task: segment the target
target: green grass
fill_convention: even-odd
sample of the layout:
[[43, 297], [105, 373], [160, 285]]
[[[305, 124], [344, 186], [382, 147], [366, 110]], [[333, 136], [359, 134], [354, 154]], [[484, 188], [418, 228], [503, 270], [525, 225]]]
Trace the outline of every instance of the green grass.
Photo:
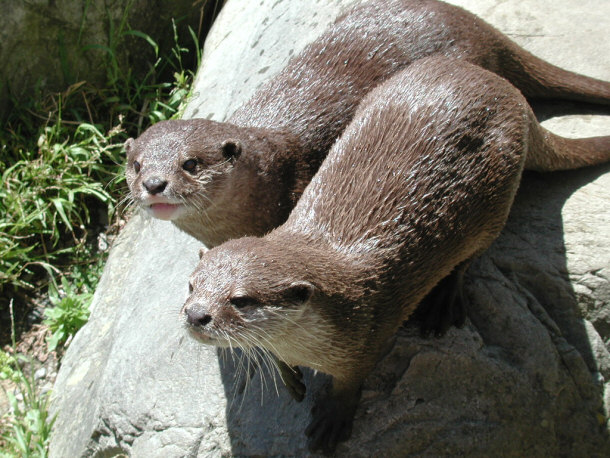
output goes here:
[[2, 389], [9, 402], [9, 414], [0, 419], [0, 458], [17, 457], [46, 457], [52, 428], [55, 418], [49, 415], [50, 392], [42, 393], [37, 389], [35, 378], [34, 365], [32, 358], [16, 353], [16, 342], [14, 322], [11, 318], [11, 330], [12, 354], [0, 350], [0, 383], [8, 381], [16, 390], [5, 389], [6, 384], [2, 384]]
[[38, 138], [37, 149], [17, 150], [15, 155], [17, 160], [9, 166], [2, 164], [2, 187], [0, 191], [0, 210], [3, 216], [0, 226], [0, 283], [8, 283], [20, 288], [34, 288], [28, 280], [34, 274], [33, 267], [43, 267], [52, 278], [62, 271], [53, 264], [61, 259], [62, 254], [79, 252], [87, 241], [87, 228], [92, 221], [91, 208], [104, 208], [107, 218], [112, 218], [115, 208], [116, 197], [120, 191], [120, 179], [115, 179], [120, 169], [121, 157], [121, 143], [116, 132], [105, 135], [93, 125], [82, 123], [70, 132], [59, 121], [52, 126], [45, 126]]
[[[178, 114], [187, 97], [192, 74], [182, 67], [182, 55], [191, 52], [199, 52], [195, 45], [195, 51], [176, 45], [169, 54], [156, 59], [148, 73], [138, 81], [130, 71], [119, 72], [116, 62], [109, 66], [109, 86], [99, 89], [82, 83], [51, 99], [52, 114], [38, 127], [35, 123], [36, 117], [26, 111], [14, 115], [0, 135], [3, 147], [0, 163], [1, 184], [0, 195], [0, 292], [9, 297], [8, 288], [33, 290], [43, 270], [52, 281], [66, 274], [66, 267], [87, 261], [93, 253], [85, 247], [92, 242], [91, 226], [110, 225], [116, 217], [117, 203], [125, 192], [122, 170], [123, 155], [122, 146], [128, 136], [135, 136], [151, 124]], [[155, 49], [155, 56], [159, 52], [151, 38], [135, 31], [126, 31], [139, 37]], [[158, 81], [158, 75], [167, 73], [173, 69], [173, 81]], [[96, 121], [83, 119], [93, 115]], [[112, 63], [111, 49], [108, 57]]]
[[[96, 87], [86, 82], [74, 84], [61, 94], [47, 94], [44, 98], [20, 102], [0, 131], [0, 312], [8, 313], [9, 304], [18, 303], [24, 308], [31, 304], [47, 303], [43, 323], [49, 328], [48, 351], [59, 351], [87, 321], [91, 301], [105, 262], [106, 251], [98, 249], [98, 236], [116, 233], [122, 214], [121, 203], [126, 192], [123, 171], [124, 155], [122, 145], [128, 137], [137, 135], [150, 125], [161, 120], [178, 117], [188, 98], [193, 73], [183, 65], [184, 57], [195, 53], [195, 61], [199, 64], [200, 50], [196, 36], [191, 30], [188, 45], [179, 44], [176, 25], [172, 23], [175, 45], [171, 50], [160, 50], [152, 38], [135, 30], [125, 30], [126, 22], [122, 22], [110, 32], [116, 35], [109, 46], [95, 47], [106, 56], [108, 73], [105, 87]], [[12, 411], [0, 421], [0, 456], [45, 456], [53, 420], [48, 413], [49, 394], [41, 395], [36, 391], [33, 366], [27, 357], [16, 353], [14, 321], [12, 328], [12, 353], [0, 351], [0, 380], [11, 380], [20, 396], [7, 392]], [[117, 61], [114, 50], [125, 37], [135, 37], [153, 49], [155, 57], [146, 74], [138, 76]]]
[[[11, 356], [0, 350], [0, 381], [5, 377], [15, 383], [19, 390], [18, 397], [10, 391], [5, 391], [9, 401], [11, 412], [8, 418], [8, 426], [4, 429], [0, 429], [0, 439], [4, 444], [0, 453], [0, 457], [47, 457], [47, 449], [54, 420], [49, 413], [49, 392], [42, 394], [37, 392], [32, 361], [21, 354], [17, 357]], [[23, 371], [20, 364], [27, 366], [29, 370]]]

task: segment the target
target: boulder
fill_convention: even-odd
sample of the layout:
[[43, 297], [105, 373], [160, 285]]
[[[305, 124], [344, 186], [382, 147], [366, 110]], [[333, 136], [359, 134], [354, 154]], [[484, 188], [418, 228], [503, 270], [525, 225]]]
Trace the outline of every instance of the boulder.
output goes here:
[[[580, 170], [548, 174], [526, 173], [507, 225], [496, 243], [469, 268], [466, 287], [470, 316], [464, 328], [451, 330], [441, 338], [422, 339], [414, 323], [400, 329], [393, 348], [366, 381], [351, 439], [338, 447], [336, 456], [610, 456], [608, 414], [610, 406], [610, 165]], [[76, 335], [65, 356], [54, 389], [53, 411], [57, 414], [50, 446], [50, 457], [127, 454], [136, 457], [308, 455], [303, 430], [309, 421], [311, 405], [326, 381], [326, 376], [306, 370], [307, 397], [301, 404], [293, 402], [264, 366], [247, 379], [252, 365], [238, 352], [232, 354], [196, 343], [186, 335], [178, 315], [187, 293], [187, 277], [196, 264], [199, 243], [167, 223], [135, 214], [115, 243], [94, 299], [89, 323]], [[193, 97], [184, 116], [223, 120], [294, 55], [319, 34], [349, 1], [271, 0], [248, 2], [229, 0], [207, 39]], [[542, 57], [567, 69], [610, 80], [610, 3], [589, 0], [458, 0], [451, 2], [469, 8]], [[587, 114], [545, 120], [546, 127], [566, 136], [610, 135], [610, 116]], [[575, 107], [569, 105], [540, 107], [543, 118]]]
[[149, 62], [154, 61], [154, 50], [142, 38], [124, 34], [130, 28], [149, 35], [163, 49], [169, 50], [174, 44], [171, 18], [176, 19], [182, 41], [191, 40], [185, 27], [190, 26], [197, 32], [200, 19], [200, 8], [193, 8], [193, 0], [181, 0], [169, 2], [153, 2], [142, 0], [125, 0], [110, 2], [91, 1], [79, 2], [68, 0], [37, 0], [18, 2], [6, 0], [0, 0], [0, 63], [0, 117], [8, 113], [11, 96], [15, 103], [40, 90], [65, 91], [69, 85], [85, 80], [102, 86], [107, 80], [107, 72], [115, 67], [108, 65], [111, 51], [116, 59], [117, 71], [124, 72], [130, 69], [143, 77], [149, 70]]

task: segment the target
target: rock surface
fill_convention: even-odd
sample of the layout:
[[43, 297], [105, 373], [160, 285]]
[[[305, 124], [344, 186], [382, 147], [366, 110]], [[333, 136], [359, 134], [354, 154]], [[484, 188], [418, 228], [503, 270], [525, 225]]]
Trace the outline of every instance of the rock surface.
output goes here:
[[[414, 324], [400, 330], [394, 347], [367, 381], [350, 441], [339, 446], [337, 456], [610, 456], [607, 419], [610, 401], [610, 165], [577, 171], [548, 174], [526, 173], [506, 228], [491, 249], [472, 265], [467, 277], [470, 321], [439, 339], [421, 339]], [[245, 389], [235, 374], [243, 374], [242, 361], [191, 341], [180, 326], [177, 314], [187, 293], [187, 277], [196, 263], [199, 244], [167, 223], [134, 216], [114, 246], [96, 295], [89, 323], [76, 336], [66, 354], [55, 387], [54, 408], [58, 415], [51, 443], [51, 457], [128, 454], [135, 457], [307, 455], [304, 430], [313, 399], [326, 378], [306, 371], [307, 396], [302, 404], [293, 403], [280, 387], [278, 395], [271, 377], [258, 371]], [[230, 0], [222, 12], [207, 41], [194, 97], [185, 115], [223, 119], [329, 23], [348, 1], [272, 0], [245, 2]], [[569, 69], [610, 80], [610, 3], [599, 0], [454, 0], [488, 20], [535, 54]], [[546, 126], [565, 136], [610, 135], [610, 117], [587, 114], [545, 121]], [[546, 118], [558, 107], [540, 107]]]
[[147, 54], [153, 55], [153, 48], [141, 38], [124, 35], [123, 25], [128, 24], [133, 29], [150, 35], [165, 50], [174, 45], [171, 19], [176, 18], [185, 43], [188, 38], [185, 26], [190, 25], [196, 32], [199, 24], [199, 8], [193, 8], [193, 0], [180, 0], [169, 2], [152, 2], [144, 0], [93, 1], [77, 2], [70, 0], [38, 0], [22, 1], [0, 0], [0, 63], [0, 116], [9, 110], [9, 94], [19, 100], [22, 94], [42, 89], [53, 91], [65, 91], [69, 85], [85, 80], [99, 84], [106, 81], [108, 56], [103, 46], [113, 51], [122, 70], [130, 67], [136, 72], [149, 70], [145, 63], [150, 61]]

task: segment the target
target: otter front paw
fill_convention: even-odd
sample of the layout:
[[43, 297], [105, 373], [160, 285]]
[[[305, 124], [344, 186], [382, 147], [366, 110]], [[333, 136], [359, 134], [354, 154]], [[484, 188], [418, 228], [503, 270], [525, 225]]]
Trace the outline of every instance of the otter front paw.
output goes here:
[[277, 365], [281, 379], [291, 397], [300, 403], [304, 399], [306, 388], [302, 381], [303, 375], [299, 368], [295, 366], [293, 367], [289, 366], [283, 362], [278, 360]]
[[308, 446], [311, 452], [320, 451], [325, 454], [332, 454], [339, 442], [347, 440], [351, 434], [355, 410], [355, 406], [347, 406], [335, 399], [330, 398], [326, 398], [317, 401], [312, 410], [312, 420], [305, 432], [306, 435], [309, 439]]

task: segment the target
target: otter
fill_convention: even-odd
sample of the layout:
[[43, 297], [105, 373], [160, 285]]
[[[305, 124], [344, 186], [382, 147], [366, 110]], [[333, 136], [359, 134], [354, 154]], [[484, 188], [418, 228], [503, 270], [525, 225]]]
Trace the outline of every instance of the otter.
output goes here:
[[332, 375], [332, 388], [314, 404], [312, 420], [306, 430], [311, 449], [329, 452], [349, 437], [364, 378], [371, 372], [397, 329], [429, 291], [456, 268], [484, 251], [499, 234], [507, 219], [523, 170], [553, 171], [593, 165], [610, 160], [610, 136], [568, 140], [541, 128], [522, 93], [501, 77], [465, 61], [435, 55], [415, 62], [369, 93], [283, 225], [264, 236], [234, 239], [199, 255], [201, 260], [189, 280], [189, 293], [181, 313], [188, 332], [201, 342], [223, 347], [261, 347], [281, 361], [280, 373], [296, 366], [305, 366]]
[[401, 69], [428, 55], [441, 55], [467, 60], [502, 76], [511, 82], [530, 100], [541, 98], [565, 99], [610, 105], [610, 84], [563, 70], [540, 59], [521, 48], [487, 23], [463, 9], [435, 0], [373, 0], [356, 5], [342, 15], [317, 39], [291, 60], [283, 70], [264, 85], [225, 122], [200, 119], [163, 121], [152, 126], [138, 138], [126, 141], [127, 162], [126, 175], [132, 199], [154, 217], [168, 220], [211, 248], [229, 239], [249, 235], [262, 235], [285, 221], [304, 189], [316, 172], [331, 146], [351, 119], [359, 102], [370, 90]]

